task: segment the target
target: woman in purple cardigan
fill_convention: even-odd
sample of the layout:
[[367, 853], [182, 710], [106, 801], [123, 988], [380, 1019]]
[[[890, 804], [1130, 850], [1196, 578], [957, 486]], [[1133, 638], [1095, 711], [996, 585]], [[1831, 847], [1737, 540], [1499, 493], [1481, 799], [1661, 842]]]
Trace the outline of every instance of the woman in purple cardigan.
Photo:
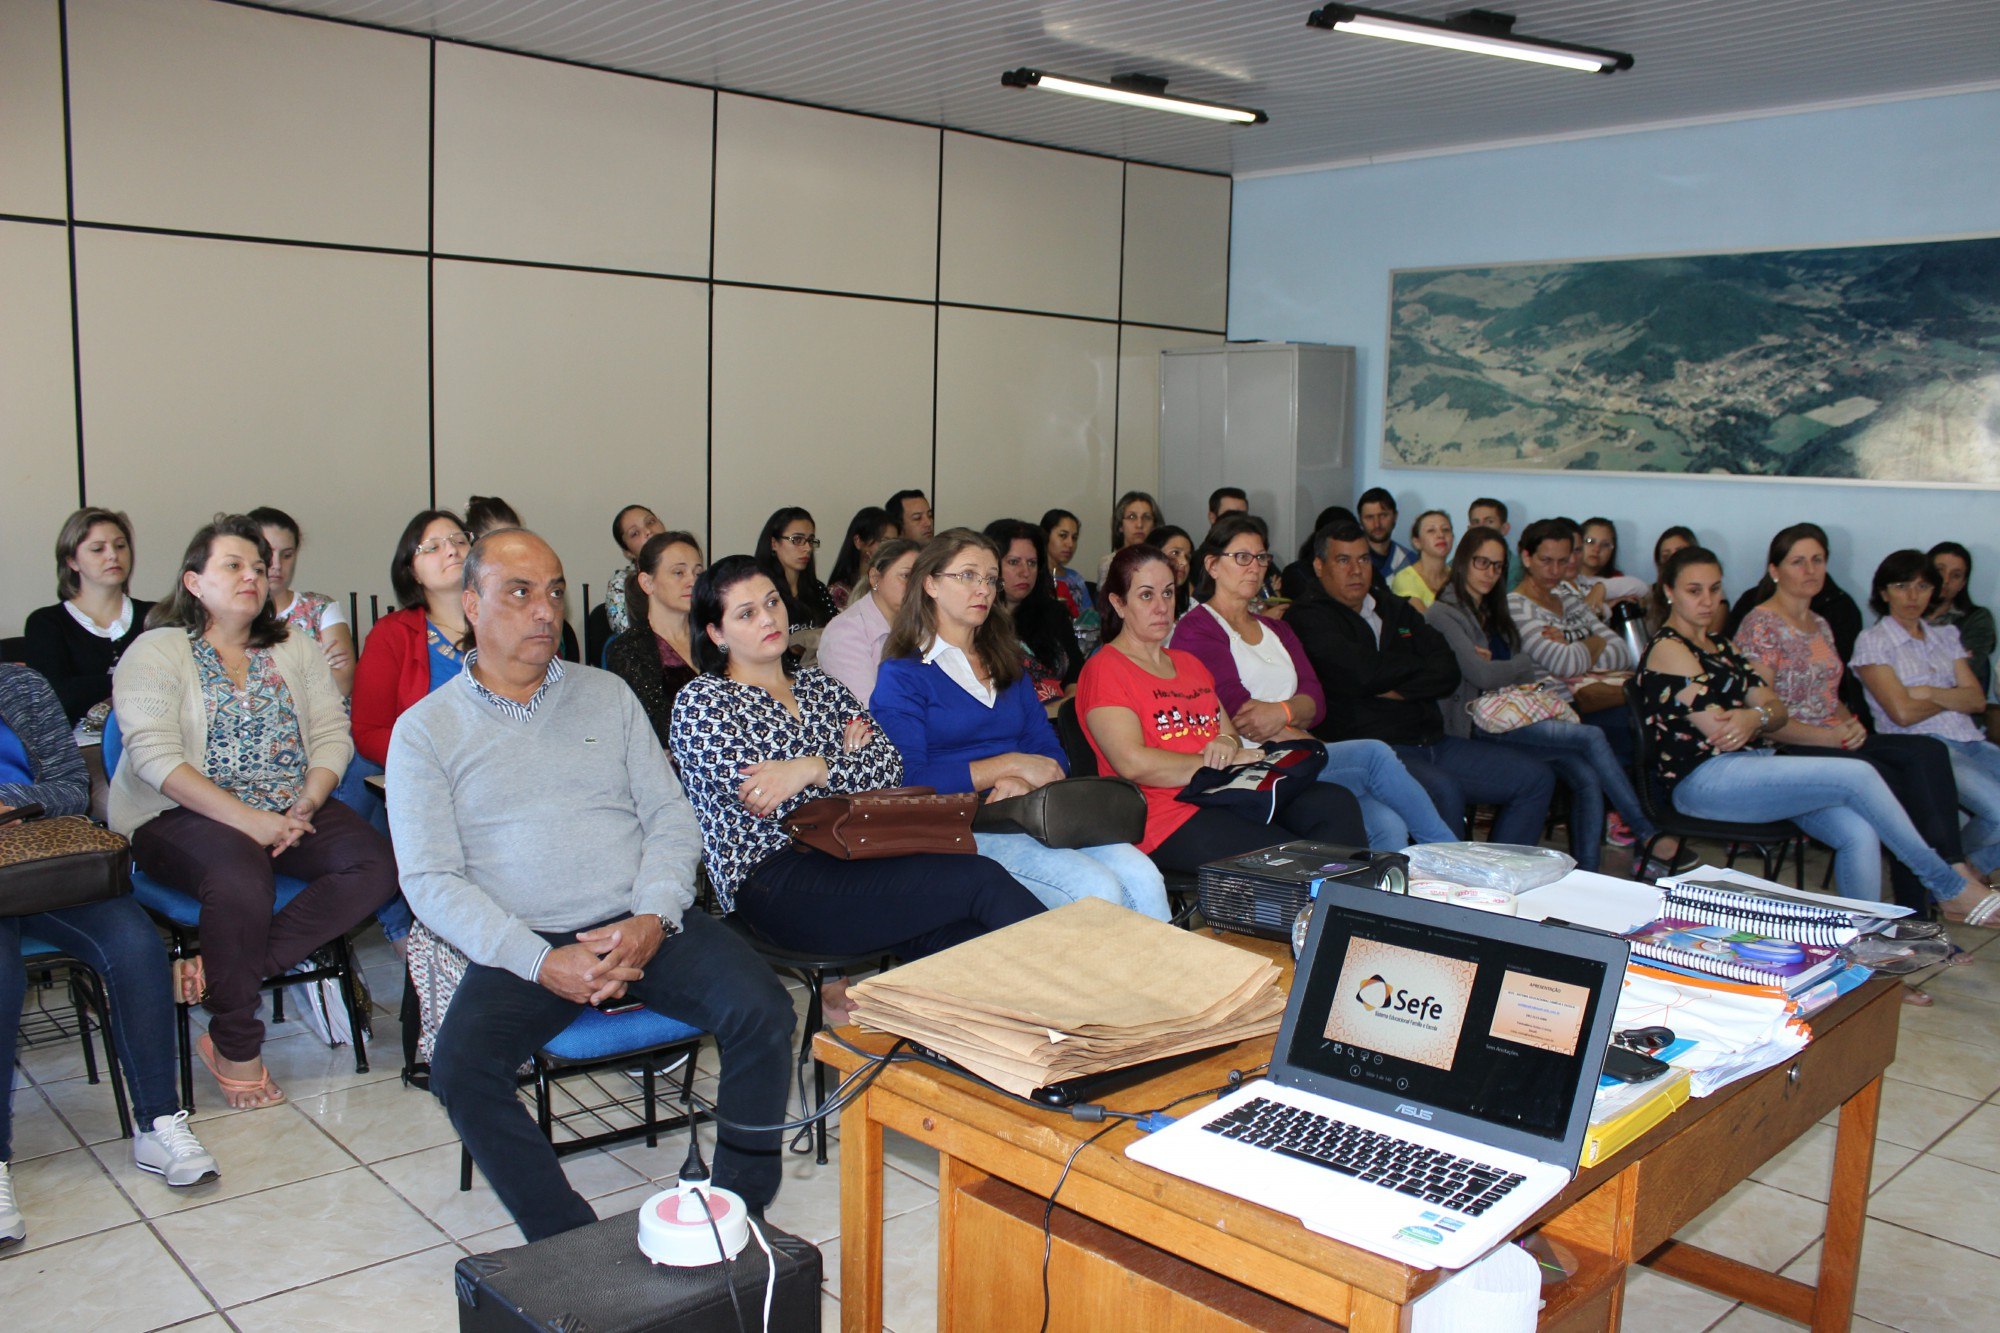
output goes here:
[[[1246, 514], [1227, 514], [1216, 522], [1196, 553], [1195, 605], [1175, 628], [1170, 646], [1196, 656], [1214, 677], [1217, 694], [1239, 734], [1251, 741], [1310, 739], [1309, 730], [1325, 709], [1323, 688], [1294, 632], [1280, 621], [1256, 614], [1250, 605], [1261, 589], [1271, 561], [1261, 524]], [[1350, 790], [1359, 800], [1371, 848], [1393, 852], [1411, 843], [1455, 840], [1426, 793], [1384, 742], [1357, 739], [1327, 743], [1328, 762], [1320, 777]]]

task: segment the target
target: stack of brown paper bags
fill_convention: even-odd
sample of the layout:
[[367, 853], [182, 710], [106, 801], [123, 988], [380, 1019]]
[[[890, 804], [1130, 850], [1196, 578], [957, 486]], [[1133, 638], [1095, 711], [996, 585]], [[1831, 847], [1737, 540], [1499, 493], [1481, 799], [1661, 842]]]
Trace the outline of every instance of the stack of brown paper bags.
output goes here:
[[850, 997], [858, 1023], [911, 1040], [1019, 1096], [1063, 1080], [1273, 1033], [1280, 1025], [1286, 997], [1277, 984], [1282, 969], [1263, 957], [1097, 899], [1082, 900], [903, 966], [852, 987]]

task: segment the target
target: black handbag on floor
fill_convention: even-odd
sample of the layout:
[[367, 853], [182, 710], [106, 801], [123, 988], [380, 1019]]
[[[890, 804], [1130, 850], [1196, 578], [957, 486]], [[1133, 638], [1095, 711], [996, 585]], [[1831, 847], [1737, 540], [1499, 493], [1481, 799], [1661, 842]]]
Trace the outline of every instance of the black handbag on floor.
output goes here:
[[1141, 841], [1145, 832], [1146, 802], [1136, 785], [1119, 777], [1073, 777], [1052, 782], [1020, 796], [987, 802], [979, 807], [972, 824], [975, 832], [1025, 833], [1052, 849], [1075, 849]]
[[128, 841], [80, 816], [44, 817], [41, 805], [31, 804], [0, 813], [0, 915], [21, 916], [85, 905], [130, 893], [130, 851]]

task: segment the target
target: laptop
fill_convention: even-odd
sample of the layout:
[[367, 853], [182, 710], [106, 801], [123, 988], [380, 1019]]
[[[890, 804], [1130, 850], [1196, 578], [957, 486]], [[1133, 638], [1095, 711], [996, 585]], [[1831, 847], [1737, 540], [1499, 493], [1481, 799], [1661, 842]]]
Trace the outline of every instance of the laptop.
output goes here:
[[1419, 1268], [1460, 1268], [1508, 1237], [1571, 1181], [1577, 1169], [1627, 961], [1627, 943], [1616, 936], [1516, 919], [1330, 881], [1321, 886], [1268, 1074], [1126, 1148], [1133, 1160], [1297, 1217], [1307, 1228]]

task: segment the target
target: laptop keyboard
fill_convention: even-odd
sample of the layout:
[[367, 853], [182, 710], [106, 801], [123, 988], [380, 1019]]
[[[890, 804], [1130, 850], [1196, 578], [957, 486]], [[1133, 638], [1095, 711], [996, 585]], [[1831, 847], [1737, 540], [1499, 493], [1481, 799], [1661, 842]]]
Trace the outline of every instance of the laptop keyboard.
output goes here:
[[1524, 1176], [1269, 1099], [1252, 1098], [1228, 1114], [1206, 1123], [1203, 1128], [1220, 1136], [1326, 1168], [1355, 1179], [1477, 1217], [1524, 1181]]

